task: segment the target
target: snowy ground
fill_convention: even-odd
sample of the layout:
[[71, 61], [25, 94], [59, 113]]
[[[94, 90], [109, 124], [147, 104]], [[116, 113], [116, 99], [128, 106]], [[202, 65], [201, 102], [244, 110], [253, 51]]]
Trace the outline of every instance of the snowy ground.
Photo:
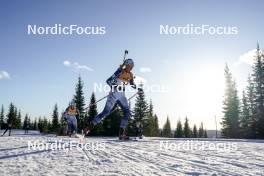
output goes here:
[[[174, 139], [148, 138], [138, 141], [128, 141], [124, 142], [116, 140], [116, 138], [95, 138], [75, 139], [64, 137], [58, 137], [34, 135], [16, 135], [9, 137], [0, 137], [0, 175], [47, 175], [51, 176], [68, 175], [121, 175], [119, 176], [128, 175], [264, 175], [264, 141], [228, 140], [209, 140], [210, 144], [230, 143], [237, 146], [236, 150], [225, 151], [221, 150], [216, 151], [207, 149], [201, 150], [175, 150], [175, 145], [182, 143], [186, 144], [187, 139], [176, 140]], [[56, 150], [46, 149], [38, 150], [28, 149], [28, 141], [36, 141], [43, 144], [65, 144], [66, 146], [71, 142], [74, 144], [89, 144], [88, 150], [74, 148], [71, 150]], [[208, 140], [200, 140], [195, 143], [202, 144]], [[169, 148], [164, 149], [164, 146], [174, 146]], [[164, 144], [173, 144], [171, 145], [162, 145]]]

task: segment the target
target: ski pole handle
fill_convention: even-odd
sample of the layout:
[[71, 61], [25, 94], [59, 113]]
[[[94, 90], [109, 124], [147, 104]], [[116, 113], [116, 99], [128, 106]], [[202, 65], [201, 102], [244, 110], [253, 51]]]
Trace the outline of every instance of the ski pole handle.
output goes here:
[[125, 50], [123, 61], [125, 61], [126, 57], [127, 53], [128, 55], [128, 50]]

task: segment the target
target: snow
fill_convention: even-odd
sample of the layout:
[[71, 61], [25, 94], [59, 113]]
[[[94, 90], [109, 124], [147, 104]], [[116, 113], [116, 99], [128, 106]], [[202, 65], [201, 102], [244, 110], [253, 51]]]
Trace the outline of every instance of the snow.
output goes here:
[[[200, 150], [175, 150], [175, 148], [164, 149], [161, 145], [161, 142], [176, 145], [182, 143], [186, 143], [191, 139], [146, 138], [136, 141], [119, 141], [115, 138], [92, 137], [88, 138], [73, 138], [37, 135], [33, 134], [27, 135], [17, 134], [13, 136], [0, 137], [0, 175], [48, 175], [52, 176], [65, 175], [137, 175], [264, 175], [264, 141], [258, 140], [236, 140], [194, 139], [196, 143], [200, 145], [204, 142], [215, 144], [231, 143], [237, 146], [236, 150], [222, 151], [224, 150], [211, 150], [207, 148]], [[89, 144], [87, 151], [83, 148], [73, 148], [72, 150], [54, 150], [50, 149], [34, 150], [28, 148], [28, 141], [49, 144], [64, 144], [69, 148], [68, 144]]]

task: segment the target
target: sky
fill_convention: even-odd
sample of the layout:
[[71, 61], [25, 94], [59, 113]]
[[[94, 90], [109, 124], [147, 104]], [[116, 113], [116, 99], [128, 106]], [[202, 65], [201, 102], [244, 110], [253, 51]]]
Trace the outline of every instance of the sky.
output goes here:
[[[263, 14], [263, 1], [257, 0], [250, 1], [226, 0], [221, 1], [171, 0], [163, 1], [159, 0], [129, 1], [113, 0], [109, 1], [103, 0], [67, 1], [55, 0], [38, 1], [28, 0], [23, 1], [13, 0], [1, 0], [0, 5], [0, 19], [1, 23], [0, 32], [0, 103], [7, 108], [11, 101], [21, 110], [22, 114], [29, 113], [31, 117], [45, 116], [50, 117], [55, 103], [59, 105], [59, 110], [63, 111], [73, 96], [77, 78], [80, 74], [84, 82], [84, 89], [87, 104], [94, 87], [94, 83], [105, 84], [105, 80], [113, 73], [122, 62], [124, 50], [129, 50], [128, 56], [134, 60], [135, 66], [133, 70], [137, 80], [146, 81], [144, 85], [166, 87], [167, 92], [146, 91], [146, 99], [153, 102], [155, 112], [159, 118], [160, 127], [162, 127], [167, 117], [169, 117], [173, 128], [175, 128], [177, 120], [182, 120], [187, 116], [191, 124], [204, 122], [206, 129], [215, 129], [215, 115], [219, 126], [222, 116], [222, 106], [224, 91], [224, 65], [228, 64], [237, 82], [239, 93], [245, 88], [247, 77], [251, 70], [252, 60], [257, 41], [263, 49], [264, 41], [263, 34], [264, 24], [262, 20]], [[53, 26], [58, 23], [64, 26], [74, 25], [83, 26], [103, 26], [107, 32], [103, 35], [28, 35], [28, 25], [47, 26]], [[235, 26], [238, 32], [234, 35], [198, 35], [192, 34], [160, 35], [160, 25], [185, 26], [190, 23], [195, 26], [207, 25], [214, 26]], [[108, 92], [96, 92], [97, 99], [105, 96]], [[105, 100], [97, 104], [99, 111], [103, 108]], [[132, 94], [128, 93], [128, 97]]]

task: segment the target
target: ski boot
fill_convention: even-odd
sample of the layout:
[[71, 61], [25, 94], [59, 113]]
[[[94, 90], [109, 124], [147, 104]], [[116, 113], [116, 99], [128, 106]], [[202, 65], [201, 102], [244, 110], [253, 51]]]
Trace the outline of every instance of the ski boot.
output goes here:
[[127, 134], [124, 128], [120, 128], [119, 133], [119, 140], [129, 140], [129, 136], [127, 136]]
[[94, 124], [91, 122], [90, 122], [87, 127], [83, 129], [84, 136], [87, 136], [91, 131], [94, 127]]

